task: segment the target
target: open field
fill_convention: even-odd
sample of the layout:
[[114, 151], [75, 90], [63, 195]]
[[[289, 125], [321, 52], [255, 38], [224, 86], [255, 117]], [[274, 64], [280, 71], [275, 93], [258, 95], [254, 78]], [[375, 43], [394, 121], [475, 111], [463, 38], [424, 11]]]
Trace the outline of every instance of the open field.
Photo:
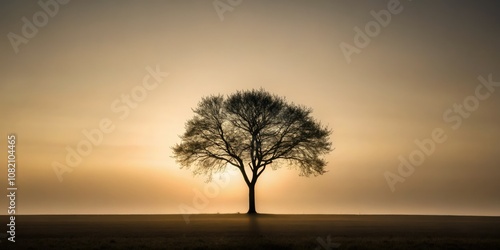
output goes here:
[[[78, 215], [16, 216], [16, 243], [11, 243], [2, 238], [1, 249], [500, 249], [500, 217], [444, 216], [397, 216], [375, 215], [265, 215], [253, 216], [230, 214], [232, 215], [190, 215], [190, 224], [186, 223], [181, 215]], [[7, 216], [1, 216], [3, 222], [7, 222]]]

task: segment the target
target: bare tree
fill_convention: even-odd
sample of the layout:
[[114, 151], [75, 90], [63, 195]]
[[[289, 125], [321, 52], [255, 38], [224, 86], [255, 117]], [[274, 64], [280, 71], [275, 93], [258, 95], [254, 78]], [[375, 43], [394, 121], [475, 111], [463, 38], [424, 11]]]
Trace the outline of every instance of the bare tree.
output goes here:
[[325, 173], [326, 161], [320, 157], [331, 151], [331, 143], [329, 139], [331, 132], [327, 127], [322, 125], [311, 117], [312, 110], [303, 106], [287, 103], [285, 99], [269, 93], [264, 90], [239, 91], [226, 97], [219, 95], [202, 98], [197, 108], [192, 111], [196, 114], [186, 124], [186, 132], [180, 137], [182, 141], [173, 147], [174, 157], [182, 167], [191, 168], [195, 175], [200, 174], [207, 175], [210, 181], [213, 173], [224, 171], [229, 165], [239, 169], [249, 189], [249, 207], [248, 214], [256, 214], [255, 199], [255, 185], [258, 179], [268, 167], [276, 169], [284, 164], [298, 169], [301, 176], [320, 175]]

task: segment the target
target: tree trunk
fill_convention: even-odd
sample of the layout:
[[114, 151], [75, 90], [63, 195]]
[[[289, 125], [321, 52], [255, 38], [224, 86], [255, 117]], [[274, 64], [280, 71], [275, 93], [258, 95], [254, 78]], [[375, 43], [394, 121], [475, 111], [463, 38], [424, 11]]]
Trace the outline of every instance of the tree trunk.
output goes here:
[[248, 214], [257, 214], [255, 207], [255, 184], [250, 184], [249, 187], [249, 209], [247, 213]]

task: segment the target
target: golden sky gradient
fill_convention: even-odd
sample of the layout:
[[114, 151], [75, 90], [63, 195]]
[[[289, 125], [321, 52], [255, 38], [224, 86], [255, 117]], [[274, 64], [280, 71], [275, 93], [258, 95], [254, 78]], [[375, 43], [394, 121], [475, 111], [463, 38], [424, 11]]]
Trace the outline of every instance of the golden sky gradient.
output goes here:
[[[14, 132], [17, 136], [18, 212], [22, 214], [141, 213], [180, 213], [179, 205], [193, 206], [196, 189], [203, 193], [208, 185], [203, 177], [193, 177], [189, 171], [181, 169], [172, 157], [171, 147], [181, 140], [177, 137], [184, 132], [184, 123], [193, 116], [192, 110], [203, 96], [262, 87], [289, 100], [312, 108], [314, 117], [334, 130], [332, 139], [335, 150], [327, 156], [329, 172], [322, 176], [309, 178], [299, 177], [298, 172], [284, 168], [274, 171], [266, 170], [257, 184], [257, 211], [265, 213], [448, 214], [500, 215], [500, 87], [482, 88], [481, 93], [489, 93], [456, 130], [451, 127], [456, 123], [443, 118], [444, 113], [475, 93], [480, 76], [500, 83], [500, 60], [499, 5], [492, 1], [400, 1], [400, 13], [392, 15], [390, 20], [359, 54], [352, 54], [349, 64], [340, 47], [341, 42], [354, 45], [355, 29], [375, 20], [370, 11], [387, 10], [389, 1], [352, 2], [344, 1], [243, 1], [223, 14], [221, 19], [212, 1], [70, 1], [59, 8], [27, 43], [19, 44], [17, 54], [7, 34], [23, 35], [23, 16], [30, 20], [44, 9], [35, 1], [8, 1], [0, 3], [0, 99], [2, 160], [5, 167], [7, 135]], [[61, 183], [53, 169], [54, 162], [64, 163], [68, 147], [75, 148], [85, 137], [81, 131], [99, 128], [101, 119], [110, 119], [115, 127], [72, 172], [64, 174]], [[441, 128], [447, 137], [403, 183], [397, 183], [393, 193], [384, 175], [388, 171], [398, 174], [399, 156], [407, 158], [417, 147], [414, 141], [428, 139], [435, 128]], [[241, 175], [234, 175], [202, 209], [196, 209], [201, 213], [224, 213], [247, 212], [247, 189]], [[112, 109], [112, 104], [142, 84], [148, 67], [170, 73], [125, 115]], [[6, 187], [7, 170], [3, 166], [0, 171], [0, 186]], [[1, 198], [1, 213], [6, 213], [7, 200]]]

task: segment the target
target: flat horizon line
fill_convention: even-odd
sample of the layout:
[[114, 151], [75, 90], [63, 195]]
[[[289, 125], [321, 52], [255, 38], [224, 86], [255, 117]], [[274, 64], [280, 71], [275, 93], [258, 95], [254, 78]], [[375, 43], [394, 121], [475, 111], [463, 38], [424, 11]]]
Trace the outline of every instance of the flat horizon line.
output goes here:
[[[158, 214], [134, 213], [117, 213], [113, 214], [109, 213], [88, 213], [66, 214], [46, 213], [48, 214], [36, 214], [17, 214], [13, 215], [5, 214], [0, 214], [0, 216], [183, 216], [188, 215], [192, 216], [201, 215], [249, 215], [246, 213], [199, 213], [191, 214], [193, 213], [177, 214], [172, 213]], [[305, 215], [306, 216], [439, 216], [462, 217], [500, 217], [500, 215], [488, 215], [466, 214], [391, 214], [387, 213], [387, 214], [382, 213], [364, 214], [359, 213], [357, 214], [328, 214], [324, 213], [298, 214], [284, 214], [262, 213], [258, 213], [257, 215], [297, 216]]]

